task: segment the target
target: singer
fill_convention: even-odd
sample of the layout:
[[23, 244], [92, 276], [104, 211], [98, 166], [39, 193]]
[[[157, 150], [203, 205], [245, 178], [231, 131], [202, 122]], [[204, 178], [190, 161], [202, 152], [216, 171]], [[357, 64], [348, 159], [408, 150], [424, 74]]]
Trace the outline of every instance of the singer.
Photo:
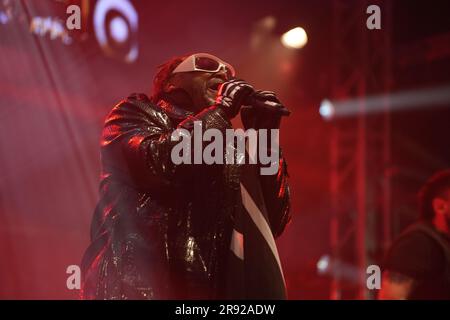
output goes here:
[[[290, 219], [290, 201], [287, 166], [280, 149], [278, 171], [271, 175], [260, 175], [261, 163], [205, 164], [173, 163], [170, 153], [177, 142], [171, 140], [172, 133], [181, 128], [189, 131], [189, 139], [195, 139], [194, 122], [201, 122], [204, 130], [213, 129], [223, 133], [232, 127], [231, 120], [239, 114], [245, 129], [279, 129], [282, 116], [287, 114], [286, 109], [272, 92], [256, 90], [246, 82], [235, 78], [235, 70], [231, 65], [210, 54], [199, 53], [172, 59], [160, 66], [153, 82], [153, 91], [150, 99], [144, 94], [133, 94], [114, 107], [106, 119], [101, 138], [101, 164], [100, 199], [93, 216], [91, 228], [91, 243], [84, 255], [82, 263], [83, 283], [81, 294], [83, 299], [286, 299], [284, 275], [274, 239], [282, 233]], [[266, 145], [269, 149], [273, 147], [269, 138]]]

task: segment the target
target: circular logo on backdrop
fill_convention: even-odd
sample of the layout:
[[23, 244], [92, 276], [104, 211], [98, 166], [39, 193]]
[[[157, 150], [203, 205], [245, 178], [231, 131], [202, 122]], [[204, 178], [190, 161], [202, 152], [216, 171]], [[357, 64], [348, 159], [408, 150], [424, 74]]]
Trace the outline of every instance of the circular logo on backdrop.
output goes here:
[[101, 47], [105, 53], [116, 58], [123, 60], [128, 63], [134, 62], [138, 56], [138, 41], [137, 37], [138, 31], [138, 14], [130, 1], [126, 0], [98, 0], [94, 10], [94, 25], [95, 35]]

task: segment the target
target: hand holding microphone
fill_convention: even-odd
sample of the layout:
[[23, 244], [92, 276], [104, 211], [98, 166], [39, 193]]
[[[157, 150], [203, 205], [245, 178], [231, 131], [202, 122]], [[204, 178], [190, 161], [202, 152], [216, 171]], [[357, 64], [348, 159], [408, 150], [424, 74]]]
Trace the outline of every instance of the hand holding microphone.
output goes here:
[[258, 90], [251, 94], [244, 100], [244, 104], [243, 109], [252, 108], [258, 109], [278, 114], [282, 116], [289, 116], [291, 112], [283, 105], [277, 97], [274, 92], [270, 91], [266, 91]]
[[216, 98], [216, 105], [222, 108], [225, 112], [229, 119], [234, 118], [240, 111], [241, 107], [248, 98], [255, 92], [253, 87], [245, 81], [238, 79], [233, 79], [222, 83], [219, 87], [218, 92]]
[[290, 112], [280, 101], [274, 93], [270, 91], [260, 91], [256, 91], [247, 98], [241, 110], [241, 118], [245, 129], [252, 128], [257, 129], [279, 129], [280, 127], [282, 116], [289, 116]]
[[223, 108], [230, 119], [234, 118], [238, 114], [242, 106], [243, 110], [249, 109], [263, 113], [269, 113], [276, 116], [289, 116], [290, 112], [280, 101], [272, 91], [263, 91], [261, 90], [255, 91], [253, 87], [242, 79], [233, 79], [223, 83], [220, 85], [216, 99], [216, 104]]

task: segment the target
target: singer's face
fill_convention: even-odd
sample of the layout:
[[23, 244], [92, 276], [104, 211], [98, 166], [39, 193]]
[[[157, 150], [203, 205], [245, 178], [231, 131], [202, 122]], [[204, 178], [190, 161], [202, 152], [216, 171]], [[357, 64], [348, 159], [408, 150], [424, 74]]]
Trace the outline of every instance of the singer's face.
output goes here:
[[193, 71], [191, 72], [187, 72], [177, 73], [172, 76], [169, 82], [176, 88], [181, 89], [189, 96], [192, 103], [192, 111], [196, 112], [214, 104], [216, 97], [219, 85], [229, 79], [225, 71], [221, 71], [213, 73], [198, 71]]

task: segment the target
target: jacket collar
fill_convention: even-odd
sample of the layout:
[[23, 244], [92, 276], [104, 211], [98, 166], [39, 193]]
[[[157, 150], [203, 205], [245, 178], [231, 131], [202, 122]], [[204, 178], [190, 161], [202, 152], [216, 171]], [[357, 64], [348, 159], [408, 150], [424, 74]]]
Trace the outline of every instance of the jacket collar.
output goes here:
[[172, 118], [179, 120], [183, 120], [189, 117], [190, 116], [194, 115], [194, 113], [190, 111], [188, 111], [182, 108], [170, 103], [165, 100], [162, 99], [158, 101], [157, 105], [166, 112], [169, 117]]

